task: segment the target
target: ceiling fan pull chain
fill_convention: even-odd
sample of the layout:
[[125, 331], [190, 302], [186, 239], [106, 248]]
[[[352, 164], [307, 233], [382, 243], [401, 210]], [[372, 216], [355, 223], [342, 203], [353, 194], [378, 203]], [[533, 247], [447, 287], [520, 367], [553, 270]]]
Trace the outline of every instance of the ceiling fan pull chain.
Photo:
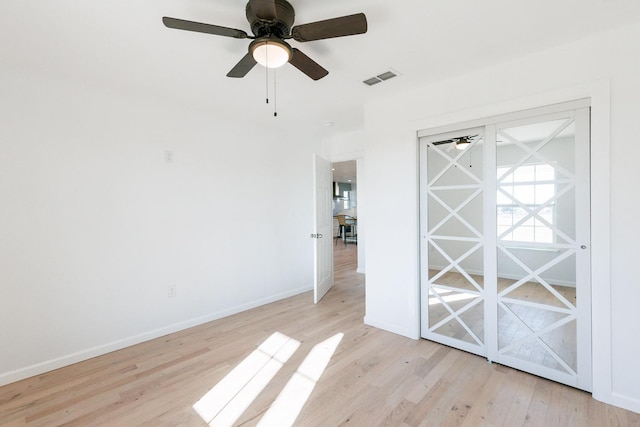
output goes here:
[[274, 117], [277, 117], [277, 90], [276, 92], [277, 86], [277, 70], [275, 69], [273, 70], [274, 82], [273, 98], [274, 100]]
[[[269, 104], [269, 83], [268, 81], [269, 71], [268, 67], [265, 66], [265, 78], [266, 98], [266, 103]], [[265, 53], [265, 56], [268, 62], [268, 48]]]

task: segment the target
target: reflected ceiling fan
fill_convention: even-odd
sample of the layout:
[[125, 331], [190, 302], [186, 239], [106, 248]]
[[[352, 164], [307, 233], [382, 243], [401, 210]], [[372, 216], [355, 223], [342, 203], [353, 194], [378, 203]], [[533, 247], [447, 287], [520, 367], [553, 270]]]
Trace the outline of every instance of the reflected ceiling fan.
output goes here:
[[269, 68], [277, 68], [288, 62], [315, 81], [327, 76], [329, 72], [298, 49], [290, 46], [285, 40], [293, 39], [299, 42], [306, 42], [367, 33], [367, 17], [362, 13], [294, 26], [295, 12], [293, 6], [285, 0], [250, 0], [246, 6], [246, 14], [253, 36], [248, 35], [245, 31], [214, 25], [167, 17], [162, 17], [165, 27], [242, 39], [252, 39], [247, 54], [228, 72], [227, 77], [242, 78], [258, 63]]
[[463, 150], [467, 148], [475, 138], [479, 136], [478, 134], [475, 135], [470, 135], [458, 137], [432, 143], [433, 146], [436, 146], [446, 144], [453, 144], [448, 147], [447, 152], [454, 149]]

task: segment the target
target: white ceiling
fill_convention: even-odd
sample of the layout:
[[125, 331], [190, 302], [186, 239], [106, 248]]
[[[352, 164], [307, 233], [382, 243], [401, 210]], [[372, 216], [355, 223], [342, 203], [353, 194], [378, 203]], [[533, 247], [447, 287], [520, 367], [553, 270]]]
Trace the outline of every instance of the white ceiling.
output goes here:
[[346, 161], [342, 162], [332, 163], [332, 174], [334, 182], [346, 182], [357, 183], [357, 174], [356, 161]]
[[[394, 92], [444, 79], [613, 28], [640, 21], [640, 2], [636, 0], [449, 0], [445, 1], [419, 0], [374, 1], [370, 0], [290, 0], [295, 7], [297, 24], [361, 12], [368, 16], [369, 30], [365, 35], [303, 43], [291, 42], [331, 72], [325, 79], [315, 82], [288, 64], [277, 72], [278, 118], [273, 117], [273, 105], [265, 105], [265, 71], [257, 65], [245, 79], [231, 79], [224, 76], [246, 52], [248, 41], [168, 29], [162, 25], [161, 18], [167, 16], [237, 28], [250, 32], [244, 14], [245, 0], [119, 0], [99, 1], [65, 0], [1, 0], [0, 5], [0, 66], [25, 68], [155, 100], [181, 104], [206, 111], [215, 116], [242, 116], [259, 125], [297, 128], [325, 136], [361, 129], [363, 122], [363, 105], [368, 101], [383, 98]], [[391, 68], [397, 70], [402, 76], [372, 87], [365, 86], [361, 81]], [[328, 121], [335, 123], [330, 128], [323, 124]]]

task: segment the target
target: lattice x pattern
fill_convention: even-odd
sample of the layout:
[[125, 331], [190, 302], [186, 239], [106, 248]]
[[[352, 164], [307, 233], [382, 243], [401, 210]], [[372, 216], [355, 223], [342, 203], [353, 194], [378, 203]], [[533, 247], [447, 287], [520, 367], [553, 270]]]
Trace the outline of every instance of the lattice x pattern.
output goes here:
[[575, 130], [574, 117], [565, 118], [498, 130], [498, 139], [505, 142], [498, 149], [497, 173], [498, 281], [498, 342], [499, 360], [515, 360], [546, 376], [553, 377], [552, 370], [571, 377], [577, 376], [576, 324], [577, 320], [576, 285], [575, 275], [577, 247], [575, 225], [575, 203], [576, 177], [574, 172]]
[[455, 141], [447, 143], [431, 142], [427, 144], [427, 188], [428, 220], [426, 236], [428, 249], [429, 276], [427, 285], [428, 301], [428, 328], [426, 333], [429, 339], [460, 347], [475, 353], [484, 354], [484, 286], [482, 274], [483, 251], [484, 243], [482, 217], [483, 190], [482, 167], [483, 136], [478, 134], [462, 149], [455, 149]]

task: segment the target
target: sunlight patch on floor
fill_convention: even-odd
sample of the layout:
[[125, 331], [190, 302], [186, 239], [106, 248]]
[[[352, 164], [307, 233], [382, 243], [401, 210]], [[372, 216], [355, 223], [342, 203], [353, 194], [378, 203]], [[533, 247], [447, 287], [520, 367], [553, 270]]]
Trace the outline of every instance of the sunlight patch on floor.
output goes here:
[[[434, 291], [438, 292], [438, 293], [444, 302], [452, 302], [476, 298], [479, 296], [477, 295], [462, 292], [461, 293], [453, 294], [453, 291], [438, 288], [434, 288]], [[429, 297], [429, 305], [434, 305], [441, 304], [441, 300], [434, 296]]]
[[292, 426], [296, 419], [312, 392], [317, 382], [324, 371], [342, 339], [344, 334], [340, 333], [316, 345], [310, 352], [286, 385], [259, 423], [258, 426], [263, 427], [279, 427]]
[[197, 402], [192, 406], [202, 419], [211, 426], [230, 426], [235, 423], [281, 368], [300, 346], [300, 342], [277, 332], [272, 335]]

